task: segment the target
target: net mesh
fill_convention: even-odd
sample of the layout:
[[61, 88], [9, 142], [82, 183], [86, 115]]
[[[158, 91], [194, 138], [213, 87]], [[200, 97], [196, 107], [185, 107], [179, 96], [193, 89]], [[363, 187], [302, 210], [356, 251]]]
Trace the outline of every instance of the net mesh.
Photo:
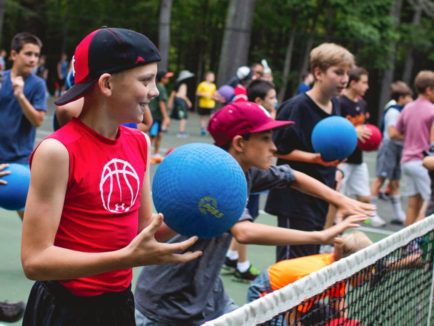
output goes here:
[[344, 258], [321, 270], [271, 293], [213, 321], [206, 323], [206, 325], [298, 325], [352, 326], [371, 325], [434, 325], [433, 296], [433, 267], [434, 219], [433, 215], [382, 240], [348, 257]]

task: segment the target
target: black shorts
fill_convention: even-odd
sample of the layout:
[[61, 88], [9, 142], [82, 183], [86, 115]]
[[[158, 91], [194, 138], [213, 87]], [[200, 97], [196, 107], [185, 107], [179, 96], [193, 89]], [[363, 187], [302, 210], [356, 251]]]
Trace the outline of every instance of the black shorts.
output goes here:
[[213, 110], [214, 109], [204, 108], [198, 107], [198, 114], [201, 116], [210, 116], [212, 114]]
[[109, 293], [93, 297], [80, 297], [72, 294], [58, 283], [54, 281], [37, 281], [33, 286], [28, 300], [25, 313], [23, 319], [23, 325], [41, 326], [64, 325], [73, 326], [86, 325], [93, 325], [126, 326], [135, 325], [134, 306], [134, 299], [130, 288], [122, 292], [116, 293]]

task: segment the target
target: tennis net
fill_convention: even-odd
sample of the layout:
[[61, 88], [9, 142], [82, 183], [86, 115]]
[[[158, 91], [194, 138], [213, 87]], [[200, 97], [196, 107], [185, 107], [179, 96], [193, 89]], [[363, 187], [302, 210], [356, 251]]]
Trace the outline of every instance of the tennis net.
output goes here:
[[433, 296], [433, 256], [434, 234], [434, 214], [354, 254], [342, 259], [323, 269], [271, 293], [215, 320], [209, 322], [204, 325], [228, 326], [233, 325], [318, 325], [331, 326], [344, 325], [348, 326], [383, 325], [434, 325]]

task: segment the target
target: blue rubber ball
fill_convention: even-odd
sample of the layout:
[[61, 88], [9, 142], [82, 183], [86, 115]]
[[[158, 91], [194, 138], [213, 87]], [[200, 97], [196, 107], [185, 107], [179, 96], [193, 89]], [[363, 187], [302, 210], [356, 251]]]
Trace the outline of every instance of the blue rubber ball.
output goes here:
[[312, 144], [314, 151], [321, 154], [323, 160], [328, 161], [341, 160], [345, 159], [353, 153], [357, 145], [357, 134], [354, 126], [345, 118], [337, 116], [333, 116], [324, 119], [315, 125], [311, 137]]
[[9, 210], [21, 210], [24, 208], [27, 196], [27, 194], [30, 182], [30, 168], [26, 165], [11, 163], [9, 165], [4, 171], [10, 171], [10, 174], [1, 178], [6, 181], [7, 181], [7, 185], [0, 185], [0, 207]]
[[209, 238], [217, 236], [229, 230], [240, 218], [246, 205], [247, 197], [247, 185], [245, 175], [237, 162], [230, 154], [218, 147], [210, 144], [194, 143], [181, 146], [177, 148], [167, 156], [159, 166], [154, 176], [152, 188], [153, 201], [157, 211], [163, 213], [167, 225], [180, 234], [187, 236], [197, 235], [201, 238]]

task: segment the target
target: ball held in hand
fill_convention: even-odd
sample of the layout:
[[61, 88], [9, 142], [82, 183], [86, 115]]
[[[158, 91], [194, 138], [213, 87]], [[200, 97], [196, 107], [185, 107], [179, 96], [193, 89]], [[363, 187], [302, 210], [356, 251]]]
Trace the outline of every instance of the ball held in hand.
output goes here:
[[153, 200], [157, 211], [164, 214], [166, 224], [175, 231], [186, 236], [196, 235], [202, 238], [210, 238], [221, 234], [229, 230], [241, 216], [246, 205], [247, 197], [247, 185], [244, 173], [238, 163], [229, 153], [214, 145], [197, 143], [180, 146], [167, 156], [159, 166], [154, 176], [152, 188]]

